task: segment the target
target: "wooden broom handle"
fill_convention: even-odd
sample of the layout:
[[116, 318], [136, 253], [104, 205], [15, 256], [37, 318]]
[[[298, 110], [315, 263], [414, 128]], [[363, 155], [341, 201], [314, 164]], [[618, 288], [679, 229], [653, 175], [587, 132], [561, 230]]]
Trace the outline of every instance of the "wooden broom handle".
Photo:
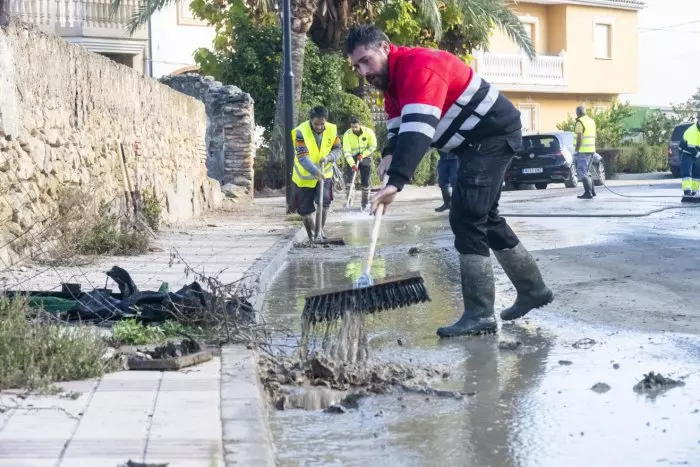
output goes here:
[[378, 238], [380, 223], [383, 214], [384, 208], [384, 204], [379, 204], [375, 213], [375, 218], [371, 235], [371, 242], [369, 251], [366, 263], [365, 268], [364, 274], [369, 275], [371, 268], [375, 251]]
[[[371, 242], [370, 247], [364, 273], [365, 275], [369, 275], [371, 268], [378, 238], [380, 223], [384, 210], [384, 205], [380, 203], [375, 213], [375, 219], [371, 235]], [[389, 179], [388, 175], [385, 174], [382, 180], [381, 185], [382, 190], [387, 184]]]

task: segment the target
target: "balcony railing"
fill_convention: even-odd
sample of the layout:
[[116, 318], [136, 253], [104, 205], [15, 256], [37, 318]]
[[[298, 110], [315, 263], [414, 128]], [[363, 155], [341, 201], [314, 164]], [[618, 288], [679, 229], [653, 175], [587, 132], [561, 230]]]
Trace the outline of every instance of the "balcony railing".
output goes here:
[[515, 88], [520, 87], [562, 87], [567, 85], [565, 71], [566, 53], [562, 52], [559, 56], [550, 56], [538, 55], [532, 60], [521, 54], [480, 53], [476, 55], [476, 68], [478, 73], [488, 81], [502, 87], [511, 87], [506, 85], [511, 85]]
[[[23, 22], [33, 24], [45, 31], [64, 36], [90, 36], [101, 37], [130, 38], [127, 26], [132, 15], [138, 10], [139, 0], [122, 0], [120, 8], [112, 15], [110, 0], [9, 0], [9, 15]], [[146, 38], [142, 27], [134, 33], [132, 38], [139, 39]]]

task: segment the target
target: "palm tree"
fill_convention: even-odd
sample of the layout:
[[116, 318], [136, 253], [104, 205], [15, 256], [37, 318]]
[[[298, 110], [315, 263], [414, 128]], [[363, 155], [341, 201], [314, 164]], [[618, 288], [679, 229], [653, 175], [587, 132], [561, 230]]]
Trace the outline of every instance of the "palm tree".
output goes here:
[[[428, 31], [440, 48], [459, 54], [468, 53], [479, 47], [487, 49], [492, 29], [496, 27], [502, 31], [521, 49], [532, 59], [535, 54], [533, 44], [516, 14], [509, 7], [515, 3], [511, 0], [414, 0], [421, 18], [424, 29]], [[384, 3], [371, 0], [334, 0], [331, 5], [316, 10], [313, 24], [310, 30], [310, 34], [315, 43], [323, 50], [338, 50], [342, 48], [342, 41], [348, 29], [355, 24], [373, 22], [378, 15]], [[449, 4], [462, 14], [463, 19], [460, 25], [443, 30], [441, 10]], [[363, 98], [368, 89], [365, 81], [360, 77], [358, 87], [352, 92]]]
[[[327, 6], [331, 0], [291, 0], [291, 39], [292, 69], [295, 79], [295, 101], [299, 102], [301, 95], [304, 57], [304, 53], [309, 30], [313, 22], [314, 12], [322, 6]], [[284, 114], [283, 83], [282, 75], [285, 70], [281, 67], [276, 108], [275, 123], [272, 131], [270, 145], [270, 162], [279, 164], [284, 162]], [[177, 0], [142, 0], [137, 11], [130, 19], [128, 25], [128, 29], [131, 35], [141, 26], [156, 12], [168, 6]], [[253, 0], [245, 3], [251, 12], [266, 12], [278, 7], [273, 0]], [[122, 0], [111, 0], [111, 8], [113, 13], [119, 9]], [[279, 4], [278, 12], [282, 10]]]
[[457, 0], [461, 12], [464, 16], [464, 20], [460, 28], [454, 31], [456, 36], [461, 36], [467, 41], [465, 45], [470, 54], [476, 48], [488, 48], [490, 35], [494, 26], [499, 29], [505, 34], [531, 59], [536, 55], [534, 46], [521, 21], [511, 8], [516, 2], [512, 0]]
[[[516, 3], [511, 0], [413, 0], [420, 15], [423, 26], [442, 49], [453, 51], [463, 48], [470, 52], [479, 47], [487, 48], [492, 29], [496, 27], [506, 34], [511, 40], [531, 58], [535, 55], [533, 44], [518, 17], [510, 8]], [[347, 30], [356, 23], [372, 22], [377, 16], [384, 3], [371, 0], [333, 0], [332, 4], [316, 10], [313, 24], [310, 30], [311, 36], [321, 49], [339, 49]], [[463, 17], [462, 24], [457, 28], [443, 30], [441, 10], [448, 5], [455, 7]]]
[[[313, 22], [314, 11], [331, 0], [290, 0], [291, 14], [291, 42], [292, 70], [294, 77], [294, 84], [295, 102], [299, 102], [301, 98], [304, 55], [309, 30]], [[291, 137], [285, 134], [284, 84], [283, 79], [284, 67], [281, 66], [275, 114], [275, 119], [271, 134], [269, 157], [269, 162], [280, 166], [284, 164], [284, 152], [285, 137]]]
[[[461, 42], [471, 49], [478, 46], [487, 46], [490, 32], [494, 26], [502, 30], [530, 57], [534, 57], [534, 49], [531, 41], [519, 19], [508, 7], [513, 4], [513, 0], [414, 0], [425, 29], [429, 30], [437, 42], [444, 41], [445, 45]], [[301, 94], [305, 45], [311, 28], [316, 23], [314, 37], [329, 48], [338, 49], [347, 30], [356, 22], [371, 21], [387, 0], [291, 0], [291, 38], [292, 68], [295, 78], [295, 101], [299, 102]], [[270, 143], [269, 161], [281, 166], [284, 162], [284, 130], [283, 68], [280, 72], [275, 120]], [[155, 13], [176, 0], [142, 0], [138, 10], [130, 20], [129, 29], [132, 34]], [[443, 37], [441, 10], [447, 4], [455, 5], [465, 18], [459, 30], [450, 31]], [[265, 11], [277, 7], [274, 0], [250, 0], [246, 6], [252, 11]], [[113, 12], [119, 8], [121, 0], [111, 0]]]

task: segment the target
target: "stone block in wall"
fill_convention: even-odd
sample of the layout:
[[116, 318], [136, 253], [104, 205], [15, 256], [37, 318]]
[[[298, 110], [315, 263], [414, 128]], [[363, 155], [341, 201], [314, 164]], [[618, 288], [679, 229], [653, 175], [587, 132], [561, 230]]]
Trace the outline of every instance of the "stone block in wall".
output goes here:
[[180, 92], [197, 99], [205, 104], [207, 119], [207, 127], [206, 146], [208, 175], [226, 185], [235, 185], [240, 196], [247, 196], [252, 198], [254, 189], [253, 183], [254, 175], [253, 165], [255, 153], [254, 136], [255, 132], [254, 109], [254, 102], [250, 95], [234, 86], [222, 84], [211, 77], [207, 77], [194, 73], [171, 76], [161, 78], [161, 82]]

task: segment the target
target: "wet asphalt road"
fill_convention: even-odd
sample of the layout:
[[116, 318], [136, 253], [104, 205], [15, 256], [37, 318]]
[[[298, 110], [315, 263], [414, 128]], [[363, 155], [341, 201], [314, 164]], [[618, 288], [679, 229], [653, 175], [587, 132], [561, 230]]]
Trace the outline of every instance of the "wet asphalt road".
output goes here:
[[[450, 368], [451, 378], [433, 385], [471, 394], [462, 401], [397, 394], [364, 399], [359, 409], [341, 415], [299, 410], [270, 413], [280, 465], [361, 465], [381, 460], [390, 465], [466, 465], [477, 466], [700, 465], [700, 298], [698, 274], [700, 210], [670, 210], [640, 218], [558, 218], [510, 217], [509, 222], [537, 258], [547, 281], [557, 294], [556, 302], [515, 322], [502, 324], [497, 336], [438, 340], [434, 330], [462, 314], [458, 262], [446, 213], [435, 214], [439, 193], [436, 188], [406, 190], [384, 219], [373, 272], [380, 277], [420, 269], [433, 301], [369, 318], [371, 358], [380, 361], [443, 365]], [[366, 214], [336, 212], [329, 232], [345, 236], [347, 247], [294, 250], [268, 292], [264, 311], [268, 320], [277, 320], [297, 330], [306, 290], [351, 282], [361, 267], [372, 222]], [[679, 183], [658, 183], [630, 182], [612, 188], [625, 196], [668, 196], [672, 198], [624, 198], [599, 188], [596, 201], [576, 200], [577, 190], [522, 191], [503, 193], [501, 212], [512, 214], [643, 214], [662, 206], [678, 206]], [[633, 392], [633, 386], [650, 370], [685, 382], [654, 397]], [[497, 311], [513, 302], [515, 291], [496, 262]], [[610, 389], [597, 392], [590, 388], [604, 382]], [[420, 253], [409, 255], [410, 247], [417, 247]]]

